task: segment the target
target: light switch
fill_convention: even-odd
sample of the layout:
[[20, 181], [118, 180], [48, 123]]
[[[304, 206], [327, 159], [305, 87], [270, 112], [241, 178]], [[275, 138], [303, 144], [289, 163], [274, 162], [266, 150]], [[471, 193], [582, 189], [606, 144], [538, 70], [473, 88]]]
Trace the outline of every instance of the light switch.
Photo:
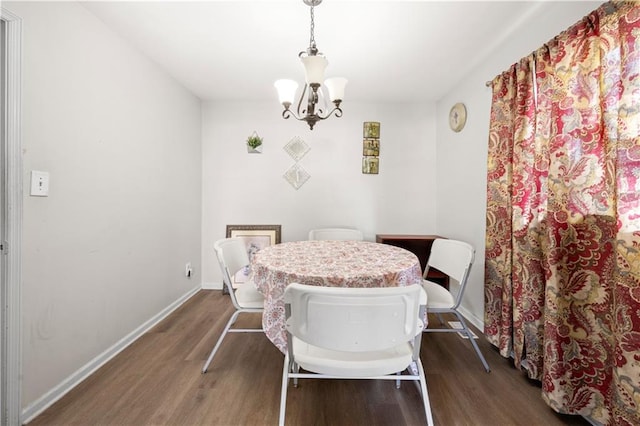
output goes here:
[[31, 171], [31, 188], [30, 195], [33, 196], [47, 197], [49, 192], [49, 173], [41, 171]]

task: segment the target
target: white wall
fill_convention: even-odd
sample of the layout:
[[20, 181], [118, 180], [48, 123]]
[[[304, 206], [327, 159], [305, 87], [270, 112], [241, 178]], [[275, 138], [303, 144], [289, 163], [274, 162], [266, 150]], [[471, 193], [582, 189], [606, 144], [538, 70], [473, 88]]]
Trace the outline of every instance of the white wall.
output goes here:
[[[374, 241], [376, 233], [435, 233], [435, 166], [435, 105], [415, 104], [375, 105], [343, 102], [344, 116], [317, 123], [312, 132], [304, 122], [282, 119], [275, 97], [273, 102], [259, 103], [204, 103], [203, 108], [203, 225], [202, 232], [203, 254], [203, 282], [206, 287], [221, 288], [221, 277], [212, 247], [215, 239], [224, 238], [227, 224], [282, 224], [282, 241], [306, 240], [310, 228], [342, 225], [359, 228], [365, 233], [365, 239]], [[363, 121], [381, 121], [380, 173], [376, 175], [361, 174]], [[312, 177], [297, 191], [283, 178], [283, 174], [294, 162], [282, 148], [295, 136], [299, 136], [312, 148], [299, 162]], [[247, 154], [245, 140], [255, 129], [264, 139], [264, 152], [260, 154]]]
[[[491, 97], [491, 89], [485, 86], [485, 82], [492, 79], [521, 58], [527, 55], [598, 7], [603, 2], [576, 1], [572, 2], [543, 2], [531, 16], [524, 18], [518, 29], [491, 54], [482, 61], [466, 79], [460, 82], [457, 88], [437, 103], [437, 230], [439, 234], [468, 241], [476, 247], [476, 260], [471, 272], [468, 286], [463, 305], [466, 316], [481, 328], [484, 321], [484, 275], [487, 151]], [[450, 109], [458, 101], [466, 104], [468, 118], [466, 126], [460, 133], [455, 133], [448, 128], [448, 116]]]
[[[21, 3], [5, 2], [4, 6], [23, 19], [23, 103], [24, 199], [22, 272], [23, 354], [23, 407], [30, 407], [75, 372], [145, 322], [200, 285], [201, 143], [200, 101], [134, 50], [76, 3]], [[48, 171], [51, 177], [49, 198], [29, 197], [30, 170]], [[184, 277], [184, 265], [191, 260], [197, 275], [191, 280]]]

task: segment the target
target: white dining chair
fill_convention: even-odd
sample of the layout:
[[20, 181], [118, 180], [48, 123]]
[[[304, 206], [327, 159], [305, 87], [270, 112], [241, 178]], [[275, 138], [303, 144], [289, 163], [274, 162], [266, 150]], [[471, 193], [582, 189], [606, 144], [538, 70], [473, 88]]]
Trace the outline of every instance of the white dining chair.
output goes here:
[[[489, 366], [474, 338], [473, 334], [468, 327], [464, 318], [460, 313], [458, 309], [461, 303], [467, 284], [469, 273], [474, 261], [475, 251], [471, 245], [465, 242], [451, 239], [435, 239], [423, 274], [423, 286], [427, 294], [427, 312], [437, 314], [442, 324], [442, 314], [454, 314], [462, 328], [434, 328], [430, 326], [423, 332], [459, 332], [467, 337], [487, 372], [491, 371]], [[427, 280], [427, 276], [430, 268], [434, 268], [445, 274], [450, 278], [449, 282], [453, 279], [459, 283], [459, 288], [456, 295], [440, 284]]]
[[308, 240], [351, 240], [360, 241], [364, 240], [363, 234], [360, 230], [356, 229], [348, 228], [322, 228], [310, 230], [308, 236]]
[[293, 283], [288, 285], [284, 293], [287, 343], [283, 369], [279, 423], [284, 426], [289, 378], [296, 387], [299, 379], [361, 379], [394, 380], [399, 388], [401, 381], [411, 380], [420, 386], [427, 423], [433, 426], [433, 421], [424, 371], [420, 358], [420, 349], [426, 300], [426, 294], [420, 285], [379, 288], [360, 288], [312, 286]]
[[222, 274], [223, 284], [228, 289], [229, 295], [235, 310], [225, 327], [210, 354], [202, 369], [202, 373], [206, 373], [210, 364], [223, 341], [227, 333], [252, 332], [263, 332], [263, 328], [231, 328], [241, 313], [261, 313], [264, 309], [264, 299], [251, 280], [238, 285], [237, 289], [233, 289], [233, 282], [231, 278], [240, 270], [250, 265], [250, 262], [244, 240], [237, 238], [227, 238], [218, 240], [214, 244], [214, 250], [219, 263]]

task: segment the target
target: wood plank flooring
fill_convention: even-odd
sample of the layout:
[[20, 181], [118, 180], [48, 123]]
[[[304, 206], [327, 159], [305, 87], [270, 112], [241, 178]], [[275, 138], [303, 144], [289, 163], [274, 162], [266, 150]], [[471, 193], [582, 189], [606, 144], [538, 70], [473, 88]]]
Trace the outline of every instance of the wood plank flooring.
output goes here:
[[[227, 335], [207, 374], [200, 374], [201, 367], [233, 310], [229, 298], [220, 291], [203, 290], [31, 422], [29, 426], [52, 425], [116, 425], [120, 426], [169, 425], [277, 425], [283, 355], [262, 333], [237, 333]], [[453, 333], [432, 333], [423, 335], [422, 358], [426, 373], [431, 406], [436, 425], [517, 426], [589, 425], [582, 417], [555, 414], [541, 399], [539, 385], [514, 368], [511, 361], [501, 357], [482, 337], [479, 343], [493, 371], [486, 373], [468, 342]], [[301, 380], [298, 388], [289, 387], [286, 425], [394, 425], [420, 425], [426, 422], [419, 393], [413, 383], [405, 382], [398, 391], [394, 382], [347, 380]], [[260, 315], [246, 315], [238, 320], [238, 325], [260, 326]]]

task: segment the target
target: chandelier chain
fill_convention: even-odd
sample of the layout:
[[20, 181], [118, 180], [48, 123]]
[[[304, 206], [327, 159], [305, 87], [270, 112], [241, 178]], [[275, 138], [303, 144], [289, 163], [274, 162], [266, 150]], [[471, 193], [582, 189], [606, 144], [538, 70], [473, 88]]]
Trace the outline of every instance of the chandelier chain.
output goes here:
[[313, 3], [310, 7], [310, 15], [311, 19], [310, 28], [310, 47], [315, 47], [314, 28], [315, 24], [314, 23], [314, 8]]

